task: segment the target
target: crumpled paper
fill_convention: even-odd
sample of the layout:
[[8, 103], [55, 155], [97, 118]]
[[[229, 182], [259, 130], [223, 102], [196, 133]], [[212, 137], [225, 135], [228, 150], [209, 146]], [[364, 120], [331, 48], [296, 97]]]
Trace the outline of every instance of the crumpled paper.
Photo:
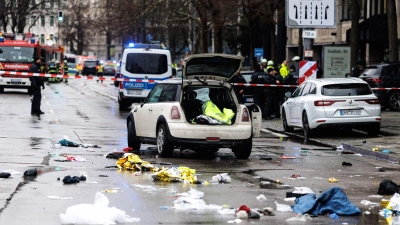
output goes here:
[[119, 169], [132, 170], [138, 170], [142, 171], [145, 170], [149, 170], [155, 172], [159, 170], [159, 169], [148, 162], [141, 159], [138, 155], [131, 153], [126, 153], [123, 158], [117, 159], [119, 160], [115, 163], [116, 165]]

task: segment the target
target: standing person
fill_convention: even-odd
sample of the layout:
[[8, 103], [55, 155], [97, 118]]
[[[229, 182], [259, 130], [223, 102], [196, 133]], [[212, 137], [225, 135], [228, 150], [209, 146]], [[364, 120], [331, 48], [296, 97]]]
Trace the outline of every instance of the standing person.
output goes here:
[[[265, 104], [265, 100], [264, 91], [265, 87], [260, 87], [256, 86], [258, 87], [252, 87], [252, 91], [253, 95], [254, 103], [259, 106], [261, 110], [264, 110]], [[265, 80], [266, 73], [264, 72], [263, 67], [262, 65], [257, 65], [260, 67], [256, 67], [256, 69], [251, 78], [250, 84], [264, 84]]]
[[352, 72], [351, 77], [359, 77], [361, 72], [360, 73], [360, 69], [361, 63], [359, 62], [358, 61], [356, 66], [352, 68]]
[[[229, 82], [232, 83], [243, 83], [243, 84], [247, 83], [245, 79], [240, 73], [241, 72], [237, 72], [232, 78]], [[244, 91], [246, 87], [245, 86], [241, 86], [235, 85], [233, 86], [239, 97], [240, 95], [241, 99], [242, 101], [244, 96]]]
[[[271, 120], [272, 119], [270, 115], [272, 114], [272, 106], [274, 95], [274, 88], [276, 87], [266, 87], [264, 90], [265, 105], [262, 113], [263, 119], [267, 120]], [[265, 77], [264, 83], [267, 84], [276, 84], [275, 77], [275, 70], [274, 68], [270, 68], [266, 71], [268, 71], [268, 73]]]
[[[64, 76], [68, 76], [68, 67], [67, 60], [64, 60], [63, 71]], [[67, 83], [68, 83], [68, 78], [64, 78], [64, 82]]]
[[319, 61], [317, 61], [317, 78], [322, 78], [323, 76], [323, 71], [320, 67]]
[[[36, 115], [40, 118], [40, 114], [44, 114], [45, 113], [40, 110], [41, 100], [41, 86], [44, 90], [45, 89], [44, 85], [43, 78], [38, 76], [31, 76], [29, 79], [31, 83], [31, 85], [33, 96], [31, 108], [31, 115]], [[40, 66], [41, 66], [41, 62], [40, 57], [35, 56], [37, 57], [34, 57], [34, 62], [31, 67], [30, 66], [29, 72], [37, 73], [41, 73]]]
[[[99, 64], [96, 66], [96, 73], [99, 78], [103, 78], [103, 67], [101, 63], [97, 63]], [[101, 83], [103, 83], [103, 80], [101, 80]], [[97, 81], [98, 83], [98, 80]]]
[[274, 62], [271, 60], [270, 59], [267, 63], [267, 72], [268, 74], [268, 69], [270, 69], [270, 68], [274, 69]]
[[[275, 118], [276, 119], [280, 119], [280, 108], [284, 101], [284, 95], [285, 91], [283, 87], [276, 87], [272, 104], [272, 114], [274, 114]], [[283, 83], [283, 78], [280, 73], [276, 72], [278, 71], [278, 68], [275, 68], [274, 73], [275, 84], [277, 85], [281, 85], [285, 83]]]
[[[52, 59], [49, 63], [47, 72], [50, 74], [55, 75], [57, 75], [57, 68], [55, 59]], [[48, 85], [51, 82], [55, 82], [56, 80], [57, 79], [53, 77], [49, 77], [48, 80]]]
[[261, 65], [263, 70], [264, 70], [265, 74], [267, 71], [267, 61], [268, 63], [267, 59], [263, 58], [265, 59], [262, 59]]
[[285, 79], [285, 78], [289, 73], [288, 64], [287, 66], [287, 62], [288, 61], [284, 60], [281, 65], [281, 69], [280, 67], [279, 72], [283, 79]]

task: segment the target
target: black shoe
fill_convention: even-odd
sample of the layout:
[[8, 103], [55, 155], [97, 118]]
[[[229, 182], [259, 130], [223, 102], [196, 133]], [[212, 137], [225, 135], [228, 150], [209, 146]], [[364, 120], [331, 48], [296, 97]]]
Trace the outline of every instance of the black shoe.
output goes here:
[[35, 113], [33, 112], [31, 112], [31, 115], [35, 115]]
[[39, 111], [39, 114], [46, 114], [42, 111]]

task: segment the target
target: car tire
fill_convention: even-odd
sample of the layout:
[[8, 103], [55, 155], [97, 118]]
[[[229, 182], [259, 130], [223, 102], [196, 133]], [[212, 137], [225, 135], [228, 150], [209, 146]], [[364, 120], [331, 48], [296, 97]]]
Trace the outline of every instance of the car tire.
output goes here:
[[378, 136], [378, 135], [380, 131], [380, 125], [372, 125], [374, 126], [370, 126], [367, 130], [368, 136], [374, 137]]
[[127, 101], [125, 100], [121, 100], [123, 99], [118, 98], [119, 110], [122, 110], [120, 111], [128, 109], [129, 106]]
[[129, 147], [133, 148], [133, 150], [140, 150], [141, 144], [138, 140], [136, 135], [136, 131], [134, 121], [132, 121], [132, 120], [128, 122], [128, 132], [127, 136], [128, 146]]
[[117, 87], [119, 86], [119, 81], [114, 81], [114, 86]]
[[156, 142], [157, 140], [157, 150], [160, 157], [162, 157], [167, 158], [172, 156], [174, 148], [171, 142], [169, 141], [168, 136], [168, 132], [165, 125], [164, 124], [160, 124], [157, 129]]
[[400, 111], [400, 92], [391, 92], [388, 97], [387, 101], [387, 105], [391, 111]]
[[251, 138], [242, 144], [236, 146], [232, 148], [232, 150], [234, 153], [237, 159], [248, 159], [251, 154], [252, 148], [252, 138]]
[[309, 138], [309, 137], [313, 136], [314, 132], [314, 129], [311, 129], [309, 126], [308, 117], [306, 112], [304, 111], [302, 116], [303, 130], [305, 138]]
[[286, 109], [282, 108], [282, 118], [283, 128], [284, 132], [292, 132], [294, 129], [295, 128], [288, 125], [286, 115], [285, 110]]
[[[0, 93], [4, 93], [4, 87], [0, 87]], [[28, 91], [28, 93], [33, 93], [32, 92], [32, 90], [29, 86]], [[30, 94], [30, 95], [31, 95], [32, 94]]]

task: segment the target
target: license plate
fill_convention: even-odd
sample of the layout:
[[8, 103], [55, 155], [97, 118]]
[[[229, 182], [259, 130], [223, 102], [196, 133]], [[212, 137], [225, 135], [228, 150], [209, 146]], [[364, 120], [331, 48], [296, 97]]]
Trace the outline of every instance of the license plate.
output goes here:
[[245, 98], [245, 102], [251, 103], [249, 102], [254, 102], [254, 99], [252, 98]]
[[340, 110], [340, 115], [361, 115], [361, 110]]
[[11, 83], [21, 83], [22, 81], [22, 79], [11, 79]]
[[142, 95], [142, 90], [127, 90], [128, 95], [129, 94], [136, 95]]

